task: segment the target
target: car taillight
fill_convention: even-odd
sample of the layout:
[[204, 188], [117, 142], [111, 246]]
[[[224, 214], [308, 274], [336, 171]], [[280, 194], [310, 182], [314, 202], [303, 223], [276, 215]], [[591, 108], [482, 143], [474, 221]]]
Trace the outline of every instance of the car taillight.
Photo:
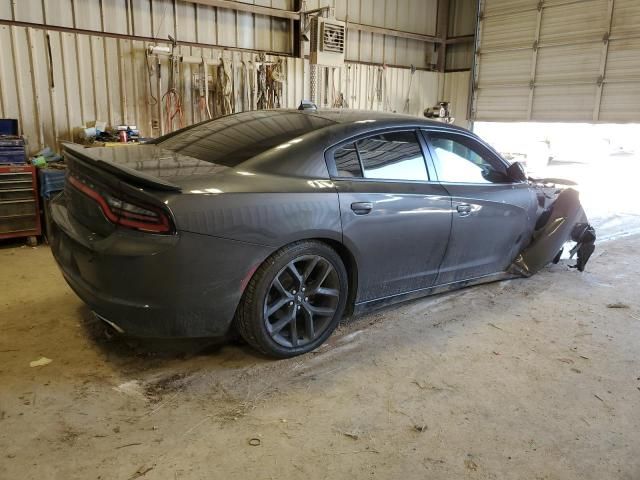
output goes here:
[[171, 223], [167, 214], [159, 209], [152, 207], [135, 204], [117, 197], [110, 193], [99, 189], [95, 186], [85, 182], [78, 178], [72, 175], [68, 175], [67, 179], [72, 186], [98, 203], [101, 209], [108, 220], [115, 224], [134, 229], [146, 232], [157, 233], [172, 233]]

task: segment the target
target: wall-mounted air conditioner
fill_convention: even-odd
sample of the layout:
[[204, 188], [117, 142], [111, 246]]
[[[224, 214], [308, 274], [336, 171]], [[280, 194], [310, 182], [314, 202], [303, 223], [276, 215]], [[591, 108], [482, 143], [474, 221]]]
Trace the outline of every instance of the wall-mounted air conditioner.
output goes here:
[[320, 65], [338, 67], [344, 65], [345, 51], [346, 23], [334, 19], [315, 16], [310, 17], [310, 63]]

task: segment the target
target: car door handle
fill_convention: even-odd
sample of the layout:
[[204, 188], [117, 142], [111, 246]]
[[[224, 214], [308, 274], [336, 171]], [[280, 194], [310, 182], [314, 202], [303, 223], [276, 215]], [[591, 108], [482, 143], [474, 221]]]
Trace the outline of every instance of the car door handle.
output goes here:
[[471, 213], [471, 206], [468, 204], [461, 204], [457, 206], [457, 210], [459, 214], [459, 216], [464, 217], [469, 216]]
[[373, 208], [373, 204], [370, 202], [355, 202], [351, 204], [351, 208], [353, 212], [357, 215], [365, 215], [371, 212]]

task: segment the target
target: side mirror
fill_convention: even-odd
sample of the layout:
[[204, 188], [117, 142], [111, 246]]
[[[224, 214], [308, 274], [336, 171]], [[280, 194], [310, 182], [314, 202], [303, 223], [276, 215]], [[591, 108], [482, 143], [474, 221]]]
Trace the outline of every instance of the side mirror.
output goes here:
[[507, 183], [511, 182], [509, 175], [500, 171], [495, 170], [491, 169], [483, 169], [482, 173], [482, 177], [486, 180], [492, 183]]
[[522, 164], [516, 161], [510, 165], [507, 169], [507, 174], [510, 180], [516, 182], [525, 182], [528, 178], [525, 170]]

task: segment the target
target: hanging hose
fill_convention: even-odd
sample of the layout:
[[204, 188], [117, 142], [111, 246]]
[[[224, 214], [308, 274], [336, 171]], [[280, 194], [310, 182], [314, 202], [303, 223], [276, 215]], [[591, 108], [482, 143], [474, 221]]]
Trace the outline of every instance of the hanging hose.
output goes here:
[[243, 59], [241, 62], [241, 79], [240, 86], [242, 102], [242, 111], [246, 111], [251, 110], [250, 98], [249, 81], [249, 69], [247, 63]]
[[180, 94], [179, 93], [176, 87], [176, 77], [179, 76], [179, 59], [173, 55], [170, 58], [169, 88], [162, 97], [165, 108], [165, 127], [172, 131], [174, 130], [174, 122], [177, 118], [178, 124], [178, 128], [184, 128], [184, 119]]
[[169, 89], [162, 97], [165, 107], [165, 126], [171, 131], [175, 130], [174, 123], [177, 116], [178, 128], [184, 128], [184, 121], [181, 101], [180, 96], [175, 89]]
[[412, 88], [413, 79], [416, 71], [416, 67], [413, 65], [411, 65], [411, 71], [410, 80], [405, 103], [403, 111], [403, 113], [407, 113], [409, 112], [410, 104], [411, 86]]
[[213, 118], [210, 107], [209, 102], [209, 93], [208, 76], [208, 72], [207, 65], [204, 55], [202, 58], [202, 64], [203, 77], [202, 82], [204, 95], [201, 97], [201, 101], [204, 100], [204, 109], [209, 119]]
[[152, 83], [151, 78], [153, 75], [153, 67], [149, 63], [149, 51], [145, 48], [145, 58], [147, 69], [147, 74], [149, 86], [149, 94], [150, 98], [149, 105], [157, 105], [158, 102], [156, 97], [152, 94]]
[[335, 73], [336, 69], [334, 67], [331, 72], [332, 93], [333, 99], [333, 108], [345, 108], [345, 103], [344, 95], [342, 92], [338, 92], [335, 81]]
[[386, 111], [390, 111], [392, 110], [390, 102], [390, 96], [388, 92], [387, 83], [387, 70], [386, 65], [387, 64], [383, 65], [383, 83], [384, 101], [384, 105], [383, 110]]
[[380, 109], [382, 105], [384, 92], [383, 91], [384, 84], [383, 80], [385, 69], [384, 71], [384, 67], [378, 67], [376, 73], [376, 99], [378, 104], [377, 108]]
[[342, 107], [345, 108], [349, 108], [349, 103], [348, 98], [350, 91], [350, 83], [351, 65], [347, 65], [346, 68], [347, 68], [345, 76], [345, 90], [347, 97], [345, 98], [341, 93], [342, 99]]

